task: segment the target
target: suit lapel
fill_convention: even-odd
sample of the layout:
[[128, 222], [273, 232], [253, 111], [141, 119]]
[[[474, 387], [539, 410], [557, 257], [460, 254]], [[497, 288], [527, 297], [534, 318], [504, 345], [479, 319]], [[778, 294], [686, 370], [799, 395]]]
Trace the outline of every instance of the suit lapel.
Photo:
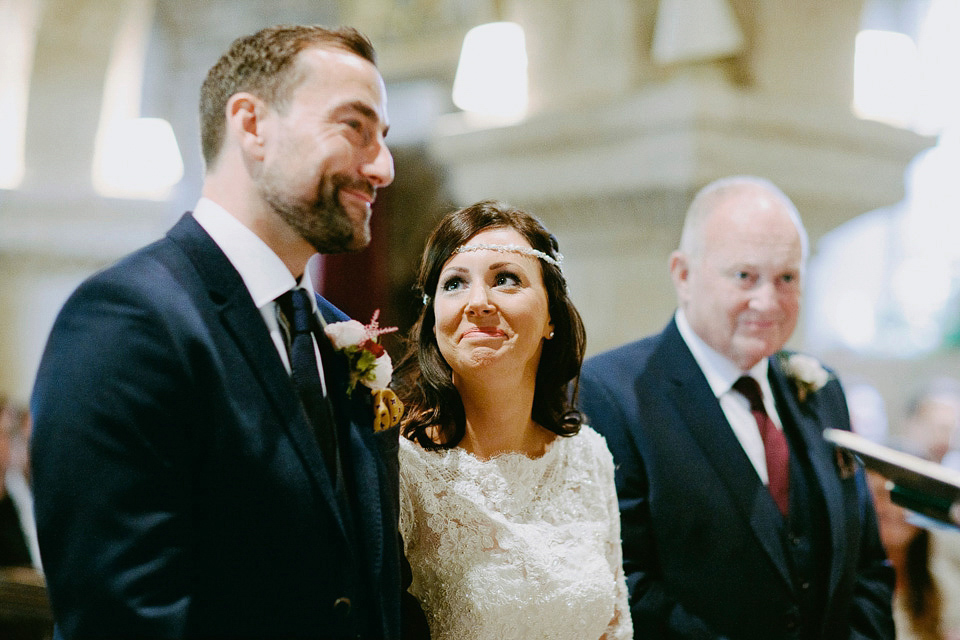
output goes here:
[[310, 424], [298, 400], [258, 309], [254, 305], [242, 280], [227, 258], [197, 222], [188, 214], [167, 234], [188, 256], [206, 286], [211, 300], [217, 308], [224, 327], [248, 363], [287, 432], [311, 478], [323, 497], [323, 507], [332, 513], [343, 538], [347, 540], [346, 529], [336, 506], [333, 484], [324, 463]]
[[806, 452], [825, 503], [830, 527], [831, 547], [830, 594], [838, 584], [845, 564], [844, 555], [849, 545], [846, 539], [847, 519], [857, 517], [855, 513], [845, 508], [844, 492], [834, 462], [834, 456], [828, 444], [822, 437], [822, 428], [834, 425], [822, 424], [826, 416], [818, 416], [814, 410], [814, 397], [808, 397], [807, 402], [801, 405], [797, 398], [792, 384], [780, 367], [778, 359], [774, 356], [770, 361], [770, 380], [776, 399], [778, 412], [787, 411], [792, 418], [806, 448]]
[[[363, 533], [362, 551], [367, 557], [372, 586], [377, 583], [382, 566], [383, 544], [388, 535], [384, 533], [384, 520], [381, 503], [382, 487], [387, 485], [383, 463], [378, 457], [379, 449], [373, 430], [373, 407], [369, 389], [360, 384], [348, 395], [350, 373], [348, 360], [342, 352], [335, 350], [323, 331], [318, 339], [327, 387], [338, 425], [346, 426], [338, 432], [349, 444], [343, 449], [345, 470], [350, 477], [349, 485], [354, 494], [351, 504], [355, 505], [354, 509], [357, 531]], [[326, 324], [342, 320], [330, 311], [328, 302], [318, 295], [318, 306]]]
[[686, 428], [694, 439], [722, 482], [730, 500], [744, 519], [786, 584], [792, 589], [789, 566], [783, 546], [783, 519], [728, 422], [718, 401], [696, 361], [677, 330], [675, 323], [670, 323], [664, 333], [663, 355], [672, 385], [670, 390], [671, 400], [683, 420], [674, 428]]
[[384, 485], [382, 464], [377, 459], [378, 448], [373, 440], [372, 427], [369, 433], [356, 428], [350, 428], [351, 448], [351, 469], [355, 499], [358, 531], [362, 532], [363, 543], [362, 551], [366, 556], [371, 578], [371, 585], [377, 585], [382, 567], [383, 545], [389, 534], [385, 529], [381, 505], [381, 489]]

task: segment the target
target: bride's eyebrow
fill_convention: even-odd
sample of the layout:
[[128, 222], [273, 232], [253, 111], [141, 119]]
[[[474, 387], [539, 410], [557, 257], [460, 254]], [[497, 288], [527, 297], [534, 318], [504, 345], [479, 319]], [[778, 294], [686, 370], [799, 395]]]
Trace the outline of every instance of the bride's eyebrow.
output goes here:
[[488, 270], [492, 270], [499, 269], [506, 267], [518, 267], [523, 266], [518, 263], [511, 261], [500, 261], [502, 262], [493, 263], [489, 265]]
[[449, 272], [464, 273], [468, 272], [467, 268], [461, 266], [457, 266], [449, 266], [445, 268], [441, 271], [441, 275], [445, 274]]

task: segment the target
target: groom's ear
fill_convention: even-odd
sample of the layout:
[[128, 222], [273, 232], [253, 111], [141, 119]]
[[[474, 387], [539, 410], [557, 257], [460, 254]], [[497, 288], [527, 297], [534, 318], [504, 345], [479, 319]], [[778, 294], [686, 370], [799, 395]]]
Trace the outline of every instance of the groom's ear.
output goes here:
[[245, 92], [240, 92], [230, 97], [226, 107], [226, 127], [237, 143], [246, 153], [259, 160], [263, 158], [264, 137], [263, 122], [266, 111], [264, 103], [255, 95]]

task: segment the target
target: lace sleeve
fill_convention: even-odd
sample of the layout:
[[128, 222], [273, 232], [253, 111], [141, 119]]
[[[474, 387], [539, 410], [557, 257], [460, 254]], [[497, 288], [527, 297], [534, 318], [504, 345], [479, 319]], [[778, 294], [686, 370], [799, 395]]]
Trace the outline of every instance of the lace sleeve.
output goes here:
[[601, 640], [629, 640], [633, 638], [633, 629], [628, 600], [628, 593], [622, 560], [621, 529], [618, 503], [614, 479], [614, 468], [612, 456], [606, 446], [604, 438], [600, 436], [602, 450], [598, 452], [598, 459], [599, 478], [603, 485], [607, 505], [609, 528], [606, 555], [616, 582], [616, 599], [614, 616]]
[[400, 499], [399, 520], [399, 528], [403, 543], [405, 553], [409, 553], [411, 546], [416, 546], [416, 538], [419, 534], [417, 513], [418, 509], [417, 484], [417, 476], [423, 471], [419, 467], [418, 459], [413, 449], [415, 444], [401, 436], [399, 451], [399, 495]]

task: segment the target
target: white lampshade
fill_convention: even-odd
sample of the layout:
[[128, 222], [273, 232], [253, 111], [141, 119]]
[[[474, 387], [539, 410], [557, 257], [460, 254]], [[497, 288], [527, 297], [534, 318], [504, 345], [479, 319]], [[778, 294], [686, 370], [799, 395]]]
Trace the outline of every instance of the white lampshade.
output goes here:
[[12, 189], [18, 187], [25, 174], [25, 147], [29, 89], [41, 9], [40, 3], [23, 0], [0, 0], [0, 24], [4, 33], [0, 42], [0, 121], [0, 189]]
[[109, 197], [162, 200], [167, 197], [171, 188], [181, 180], [185, 169], [172, 126], [165, 120], [157, 118], [132, 118], [115, 122], [104, 133], [96, 155], [93, 178], [95, 189], [102, 195]]
[[660, 0], [652, 45], [652, 55], [655, 61], [661, 64], [681, 63], [730, 57], [741, 52], [745, 45], [745, 39], [736, 17], [727, 0]]
[[920, 104], [919, 96], [923, 95], [923, 88], [921, 84], [922, 72], [916, 44], [910, 37], [902, 33], [874, 30], [863, 30], [856, 36], [854, 63], [854, 112], [860, 117], [883, 121], [896, 126], [906, 127], [915, 123]]
[[528, 101], [527, 57], [523, 29], [516, 23], [496, 22], [478, 26], [468, 31], [464, 39], [460, 58], [453, 85], [452, 98], [455, 105], [465, 111], [475, 114], [507, 119], [520, 119], [526, 112]]

